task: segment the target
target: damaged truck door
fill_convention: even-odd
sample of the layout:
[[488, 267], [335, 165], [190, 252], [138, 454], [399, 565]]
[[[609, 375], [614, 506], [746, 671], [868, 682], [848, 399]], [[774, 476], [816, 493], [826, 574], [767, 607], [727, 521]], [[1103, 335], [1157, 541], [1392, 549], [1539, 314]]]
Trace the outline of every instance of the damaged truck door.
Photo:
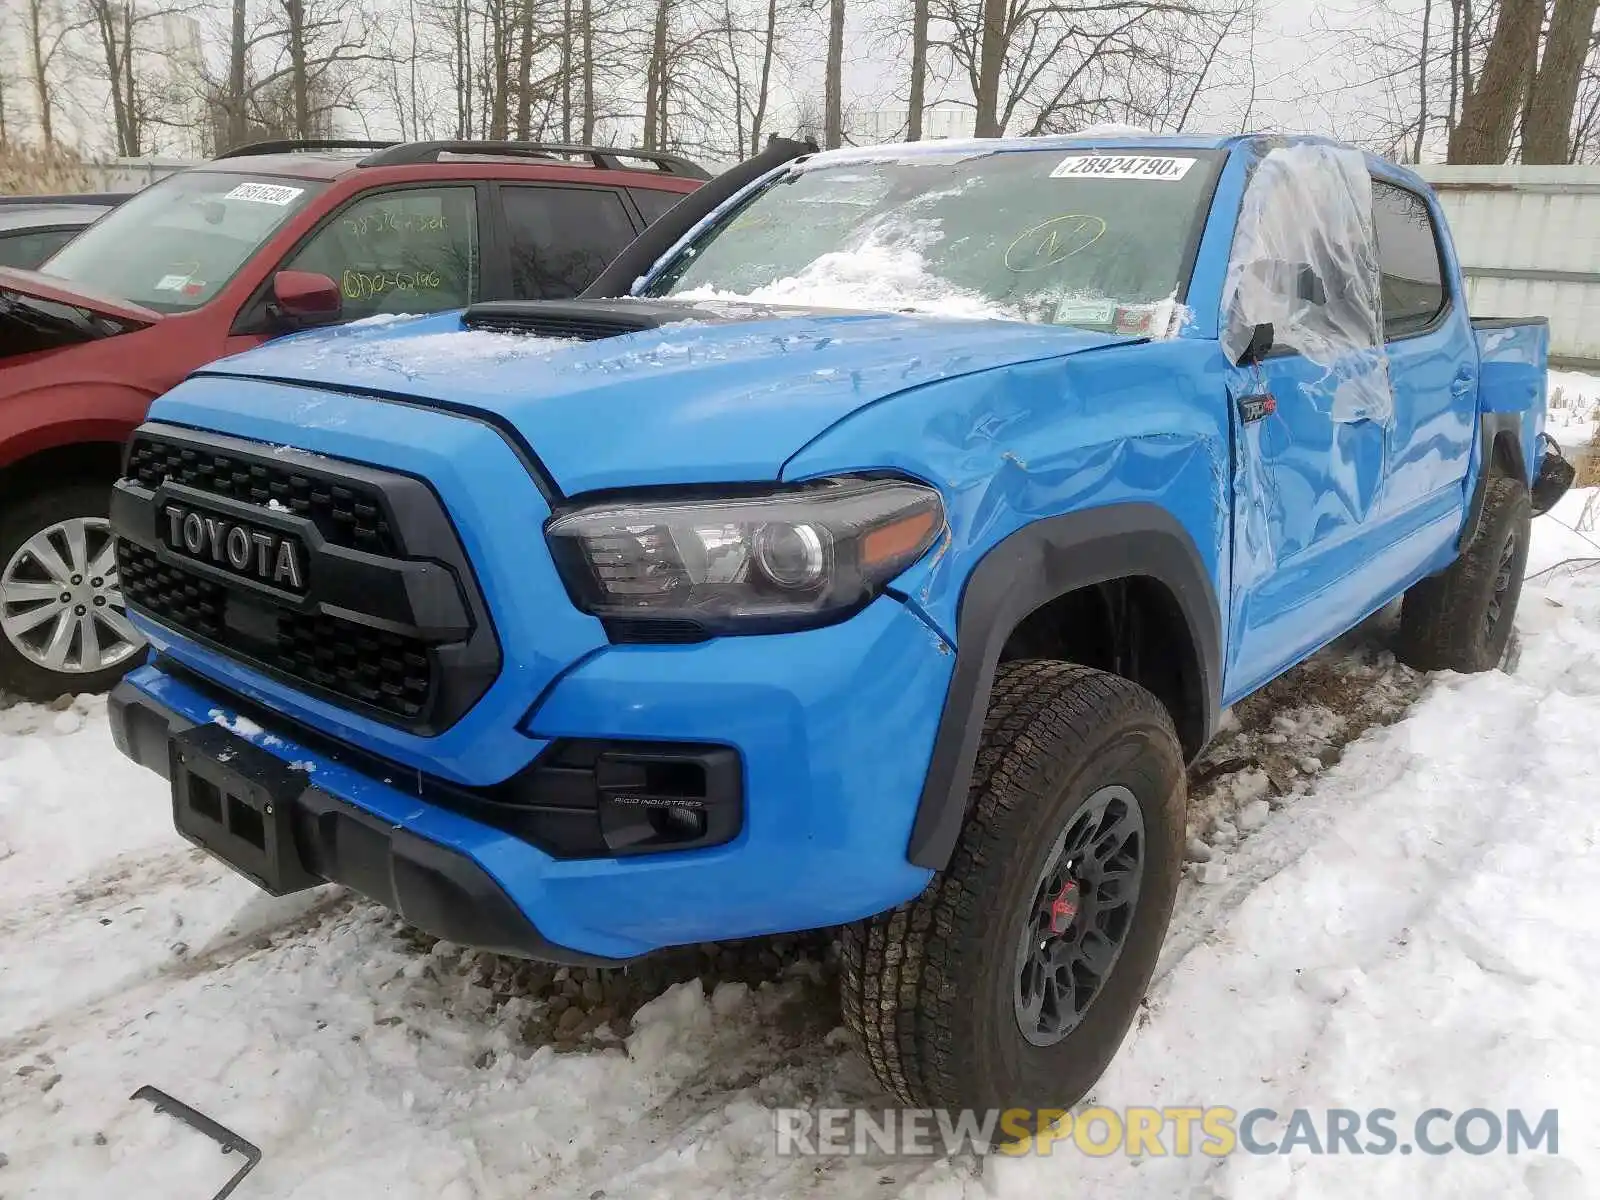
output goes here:
[[[1224, 348], [1236, 365], [1232, 380], [1236, 446], [1234, 570], [1227, 691], [1244, 695], [1350, 625], [1352, 612], [1370, 612], [1413, 579], [1451, 529], [1457, 528], [1475, 431], [1477, 357], [1459, 280], [1439, 218], [1423, 194], [1381, 178], [1383, 165], [1355, 150], [1316, 143], [1275, 148], [1256, 163], [1244, 192], [1224, 292]], [[1262, 323], [1273, 328], [1270, 350], [1248, 344]]]

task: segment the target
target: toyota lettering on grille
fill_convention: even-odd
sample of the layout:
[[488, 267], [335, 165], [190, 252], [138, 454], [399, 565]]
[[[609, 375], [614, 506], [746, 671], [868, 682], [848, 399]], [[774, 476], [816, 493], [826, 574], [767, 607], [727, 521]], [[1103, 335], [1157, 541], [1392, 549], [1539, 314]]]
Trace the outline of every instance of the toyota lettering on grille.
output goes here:
[[168, 504], [162, 509], [167, 522], [166, 542], [171, 549], [199, 561], [211, 563], [243, 577], [293, 592], [304, 592], [303, 546], [292, 537], [220, 516], [205, 513], [177, 504]]

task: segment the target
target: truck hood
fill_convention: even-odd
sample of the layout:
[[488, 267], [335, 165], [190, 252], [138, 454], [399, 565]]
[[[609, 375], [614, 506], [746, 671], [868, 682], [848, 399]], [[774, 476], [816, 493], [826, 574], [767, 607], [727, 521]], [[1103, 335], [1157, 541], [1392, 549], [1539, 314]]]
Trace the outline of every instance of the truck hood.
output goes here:
[[93, 341], [155, 324], [162, 319], [161, 313], [108, 295], [75, 287], [39, 272], [0, 268], [0, 348], [0, 358]]
[[[519, 432], [565, 494], [654, 483], [738, 482], [777, 478], [786, 460], [836, 422], [877, 400], [940, 379], [1137, 340], [1089, 331], [1021, 323], [731, 304], [614, 302], [594, 306], [597, 322], [574, 340], [465, 328], [461, 314], [355, 325], [286, 339], [207, 366], [201, 374], [242, 376], [481, 412]], [[608, 334], [605, 319], [647, 310], [661, 321], [650, 328]], [[314, 427], [323, 401], [308, 391], [292, 419]], [[568, 315], [585, 311], [582, 303], [559, 306]]]

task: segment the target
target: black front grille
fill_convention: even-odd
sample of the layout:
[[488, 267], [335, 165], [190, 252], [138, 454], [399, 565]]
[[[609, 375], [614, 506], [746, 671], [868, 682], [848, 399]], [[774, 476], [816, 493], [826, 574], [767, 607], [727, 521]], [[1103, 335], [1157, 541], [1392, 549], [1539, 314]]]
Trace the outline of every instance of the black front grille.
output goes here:
[[118, 539], [119, 579], [126, 599], [166, 625], [204, 641], [246, 662], [308, 682], [342, 700], [356, 702], [405, 721], [416, 720], [425, 711], [434, 687], [435, 654], [426, 642], [334, 617], [301, 613], [269, 605], [252, 605], [242, 597], [232, 601], [244, 610], [230, 615], [230, 589], [184, 569], [162, 563], [152, 553], [124, 539]]
[[186, 446], [138, 435], [130, 448], [126, 476], [153, 490], [166, 480], [267, 508], [277, 506], [293, 514], [310, 519], [329, 543], [383, 555], [394, 555], [398, 549], [380, 498], [363, 488], [268, 463], [246, 459], [207, 448]]

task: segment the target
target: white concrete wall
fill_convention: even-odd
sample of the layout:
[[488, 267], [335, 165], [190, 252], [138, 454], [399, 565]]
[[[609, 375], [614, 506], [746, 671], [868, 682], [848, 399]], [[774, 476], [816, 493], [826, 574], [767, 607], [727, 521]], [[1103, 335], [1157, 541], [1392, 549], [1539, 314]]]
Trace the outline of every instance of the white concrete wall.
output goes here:
[[1469, 308], [1477, 316], [1509, 317], [1543, 315], [1551, 321], [1552, 358], [1573, 365], [1600, 367], [1600, 167], [1451, 166], [1425, 165], [1418, 170], [1437, 189], [1468, 284]]
[[87, 168], [94, 178], [93, 192], [127, 192], [136, 191], [165, 176], [197, 164], [197, 160], [158, 158], [118, 158], [106, 162], [92, 164]]

